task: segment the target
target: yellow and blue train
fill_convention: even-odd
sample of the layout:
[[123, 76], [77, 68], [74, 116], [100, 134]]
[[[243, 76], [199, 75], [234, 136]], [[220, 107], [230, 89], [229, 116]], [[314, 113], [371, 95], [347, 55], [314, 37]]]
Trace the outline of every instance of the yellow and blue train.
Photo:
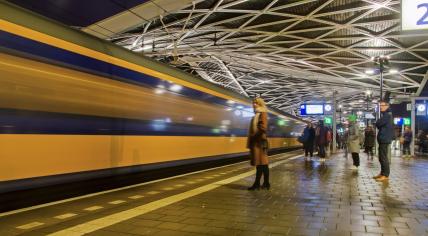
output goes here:
[[[76, 176], [81, 179], [97, 176], [96, 172], [108, 175], [178, 165], [246, 154], [246, 135], [252, 112], [250, 100], [185, 73], [110, 43], [46, 19], [6, 3], [0, 3], [0, 193], [20, 189], [29, 184], [20, 184], [30, 180], [33, 187], [46, 178], [51, 179], [40, 183], [58, 183]], [[295, 136], [300, 134], [305, 124], [296, 118], [271, 110], [270, 115], [269, 134], [271, 148], [278, 149], [299, 146]]]

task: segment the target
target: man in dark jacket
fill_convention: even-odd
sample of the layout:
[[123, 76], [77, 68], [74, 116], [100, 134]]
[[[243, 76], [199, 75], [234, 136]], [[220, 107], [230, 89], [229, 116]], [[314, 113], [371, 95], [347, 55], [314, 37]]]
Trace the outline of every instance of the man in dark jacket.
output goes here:
[[379, 160], [381, 167], [381, 173], [377, 176], [373, 177], [378, 181], [383, 181], [388, 180], [390, 172], [388, 156], [388, 146], [394, 138], [394, 131], [392, 115], [389, 108], [389, 103], [382, 101], [380, 104], [381, 118], [376, 122], [376, 126], [378, 130], [377, 140], [379, 145], [378, 152], [379, 150]]
[[[304, 135], [303, 133], [304, 138], [304, 142], [305, 156], [305, 160], [307, 161], [311, 160], [313, 156], [314, 146], [315, 134], [315, 130], [312, 125], [310, 122], [304, 130]], [[308, 154], [310, 154], [310, 158], [309, 159]]]
[[319, 122], [319, 124], [315, 131], [315, 142], [318, 148], [318, 154], [320, 158], [320, 161], [324, 163], [326, 155], [325, 150], [325, 146], [327, 143], [327, 138], [326, 140], [327, 133], [327, 129], [324, 125], [324, 123], [321, 119]]

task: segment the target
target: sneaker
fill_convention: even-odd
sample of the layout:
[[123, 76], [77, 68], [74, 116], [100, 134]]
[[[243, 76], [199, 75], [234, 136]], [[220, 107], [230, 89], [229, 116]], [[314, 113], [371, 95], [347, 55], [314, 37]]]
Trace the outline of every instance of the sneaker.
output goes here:
[[325, 162], [325, 158], [320, 158], [320, 162]]
[[351, 168], [351, 170], [358, 170], [358, 166], [354, 166], [354, 164]]
[[383, 176], [380, 174], [378, 175], [373, 177], [373, 179], [377, 179]]
[[385, 181], [389, 180], [389, 178], [385, 176], [381, 176], [375, 180], [380, 182], [381, 181]]

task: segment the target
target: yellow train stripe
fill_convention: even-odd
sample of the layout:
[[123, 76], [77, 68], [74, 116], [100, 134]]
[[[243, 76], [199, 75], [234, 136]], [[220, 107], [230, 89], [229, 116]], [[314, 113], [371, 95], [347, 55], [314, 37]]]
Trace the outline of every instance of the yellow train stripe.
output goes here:
[[[129, 166], [181, 160], [198, 157], [223, 155], [237, 153], [246, 152], [246, 137], [206, 137], [184, 136], [120, 136], [98, 135], [52, 135], [34, 134], [30, 135], [4, 134], [0, 136], [0, 156], [4, 157], [0, 170], [0, 181], [23, 179], [27, 178], [79, 172]], [[271, 148], [296, 146], [297, 142], [293, 139], [279, 138], [270, 138]]]

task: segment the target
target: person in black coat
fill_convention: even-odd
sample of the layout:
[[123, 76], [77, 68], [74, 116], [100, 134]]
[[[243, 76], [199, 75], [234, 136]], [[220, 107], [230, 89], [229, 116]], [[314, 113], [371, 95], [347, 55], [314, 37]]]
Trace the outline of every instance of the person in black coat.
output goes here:
[[376, 122], [376, 126], [378, 130], [377, 140], [379, 145], [378, 152], [379, 150], [379, 160], [381, 167], [381, 173], [377, 176], [373, 177], [378, 181], [383, 181], [388, 180], [390, 172], [389, 162], [388, 157], [388, 146], [394, 138], [394, 128], [392, 115], [387, 102], [382, 101], [380, 104], [381, 118]]
[[365, 152], [367, 153], [368, 157], [368, 159], [373, 159], [373, 148], [375, 145], [375, 133], [372, 127], [373, 126], [368, 126], [365, 131], [364, 138], [364, 144]]
[[[309, 161], [313, 156], [314, 147], [315, 133], [315, 129], [314, 129], [312, 124], [310, 122], [305, 129], [303, 135], [305, 140], [303, 144], [304, 145], [306, 161]], [[310, 158], [309, 159], [308, 154], [310, 154]]]
[[315, 130], [315, 142], [317, 146], [318, 150], [318, 154], [320, 158], [320, 161], [324, 163], [326, 155], [325, 151], [325, 147], [327, 143], [327, 129], [324, 125], [324, 124], [323, 120], [320, 120], [319, 123], [318, 127]]

